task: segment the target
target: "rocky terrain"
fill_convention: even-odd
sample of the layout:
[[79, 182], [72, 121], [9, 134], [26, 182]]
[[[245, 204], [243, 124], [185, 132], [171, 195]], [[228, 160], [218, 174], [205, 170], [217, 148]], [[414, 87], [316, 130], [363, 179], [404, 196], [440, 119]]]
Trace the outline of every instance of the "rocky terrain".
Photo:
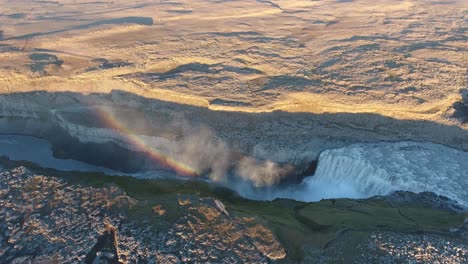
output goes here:
[[[0, 230], [0, 262], [5, 263], [68, 263], [72, 262], [93, 263], [246, 263], [327, 263], [344, 261], [357, 263], [370, 262], [393, 263], [397, 261], [420, 263], [432, 262], [445, 263], [459, 263], [468, 261], [468, 215], [465, 208], [447, 198], [428, 193], [397, 192], [387, 197], [376, 197], [364, 200], [326, 200], [316, 203], [302, 203], [289, 200], [276, 200], [272, 202], [256, 202], [243, 199], [220, 187], [214, 187], [205, 183], [156, 180], [145, 181], [124, 177], [110, 177], [97, 174], [71, 173], [41, 169], [32, 164], [25, 164], [32, 169], [21, 167], [4, 169], [0, 174], [1, 225]], [[22, 164], [2, 159], [2, 163], [5, 168]]]
[[270, 260], [284, 259], [287, 254], [270, 231], [255, 218], [231, 216], [220, 211], [212, 198], [203, 198], [196, 195], [173, 194], [159, 197], [155, 200], [139, 201], [131, 197], [115, 186], [97, 188], [70, 184], [59, 178], [36, 175], [21, 167], [13, 170], [0, 173], [1, 181], [1, 231], [1, 244], [0, 259], [2, 263], [26, 263], [31, 261], [35, 263], [107, 263], [155, 263], [244, 263], [266, 263]]
[[[68, 0], [54, 1], [0, 0], [0, 134], [32, 136], [51, 144], [54, 159], [75, 160], [102, 167], [110, 171], [145, 178], [111, 177], [99, 173], [69, 172], [43, 168], [29, 162], [0, 157], [0, 263], [244, 263], [377, 263], [460, 263], [468, 261], [466, 194], [468, 135], [468, 8], [466, 1], [328, 0], [237, 0], [225, 1], [195, 0], [160, 1], [140, 0], [115, 1]], [[250, 201], [223, 187], [227, 187], [263, 197], [288, 184], [301, 191], [303, 177], [316, 175], [308, 180], [329, 184], [336, 192], [338, 180], [359, 179], [361, 192], [378, 186], [378, 196], [362, 199], [335, 199], [306, 203], [284, 199], [269, 201]], [[332, 164], [316, 171], [319, 162]], [[430, 191], [417, 194], [397, 190]], [[183, 182], [173, 179], [184, 175]]]

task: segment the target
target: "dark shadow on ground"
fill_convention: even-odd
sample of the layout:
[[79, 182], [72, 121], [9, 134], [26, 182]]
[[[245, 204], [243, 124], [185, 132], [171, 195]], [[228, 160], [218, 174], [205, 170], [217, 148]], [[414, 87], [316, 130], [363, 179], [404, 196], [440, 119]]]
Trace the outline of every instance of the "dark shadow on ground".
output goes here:
[[[52, 109], [73, 124], [94, 128], [114, 128], [91, 108], [102, 105], [111, 105], [123, 126], [131, 128], [131, 133], [142, 135], [154, 135], [174, 139], [180, 136], [176, 130], [171, 131], [170, 123], [182, 117], [192, 126], [207, 126], [228, 145], [229, 149], [237, 153], [251, 153], [254, 146], [263, 143], [276, 147], [286, 146], [290, 149], [296, 148], [305, 151], [308, 143], [318, 139], [325, 141], [339, 141], [344, 145], [359, 142], [400, 141], [408, 140], [433, 142], [464, 150], [468, 150], [468, 130], [456, 125], [446, 125], [424, 120], [400, 120], [376, 114], [362, 113], [327, 113], [323, 114], [303, 113], [293, 113], [280, 111], [253, 113], [211, 110], [207, 108], [164, 101], [144, 97], [120, 90], [115, 90], [108, 94], [98, 93], [84, 94], [69, 92], [52, 92], [43, 91], [7, 94], [0, 96], [0, 108], [9, 113], [6, 117], [0, 117], [0, 134], [25, 134], [44, 138], [52, 143], [56, 156], [63, 158], [71, 158], [106, 167], [127, 172], [132, 172], [157, 167], [161, 164], [152, 164], [152, 160], [148, 158], [148, 153], [131, 151], [111, 141], [98, 144], [81, 142], [56, 124], [56, 117], [52, 115]], [[294, 182], [300, 181], [305, 174], [313, 173], [316, 166], [313, 160], [306, 160], [299, 164], [294, 164], [296, 168]], [[22, 103], [38, 112], [33, 113], [11, 109]], [[17, 118], [14, 111], [18, 111]]]
[[82, 25], [73, 26], [68, 28], [58, 30], [43, 32], [38, 32], [22, 35], [6, 38], [1, 39], [3, 40], [13, 40], [30, 39], [35, 37], [55, 34], [57, 33], [61, 33], [73, 30], [86, 29], [103, 25], [113, 25], [126, 24], [149, 25], [153, 25], [153, 18], [149, 17], [124, 17], [120, 18], [116, 18], [112, 19], [100, 20], [95, 22]]

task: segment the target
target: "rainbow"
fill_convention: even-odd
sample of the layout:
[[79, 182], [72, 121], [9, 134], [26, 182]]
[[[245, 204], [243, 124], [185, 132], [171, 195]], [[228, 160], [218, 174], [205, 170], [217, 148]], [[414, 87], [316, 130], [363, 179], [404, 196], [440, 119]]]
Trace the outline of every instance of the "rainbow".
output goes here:
[[107, 127], [117, 131], [121, 136], [125, 137], [127, 141], [131, 143], [135, 148], [137, 150], [147, 154], [150, 159], [155, 163], [160, 165], [166, 168], [169, 168], [174, 171], [179, 175], [183, 176], [192, 177], [198, 176], [200, 173], [195, 169], [186, 164], [183, 163], [156, 149], [147, 145], [143, 139], [139, 136], [131, 132], [131, 129], [126, 125], [123, 122], [119, 121], [118, 117], [108, 109], [104, 107], [96, 107], [96, 113], [101, 120]]

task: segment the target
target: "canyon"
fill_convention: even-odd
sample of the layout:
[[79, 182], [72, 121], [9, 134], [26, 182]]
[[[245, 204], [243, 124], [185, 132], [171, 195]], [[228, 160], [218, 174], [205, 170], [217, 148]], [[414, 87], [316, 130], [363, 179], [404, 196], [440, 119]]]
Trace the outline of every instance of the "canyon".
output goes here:
[[322, 263], [467, 262], [468, 148], [468, 50], [466, 1], [326, 0], [151, 1], [147, 0], [112, 1], [64, 0], [58, 1], [0, 0], [0, 223], [0, 262], [10, 263], [148, 263]]

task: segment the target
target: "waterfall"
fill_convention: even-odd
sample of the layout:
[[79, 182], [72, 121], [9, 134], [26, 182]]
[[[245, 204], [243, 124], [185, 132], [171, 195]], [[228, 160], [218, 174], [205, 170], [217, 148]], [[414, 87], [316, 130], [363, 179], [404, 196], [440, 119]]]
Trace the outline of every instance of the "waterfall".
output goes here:
[[300, 199], [310, 201], [325, 198], [339, 197], [358, 198], [368, 197], [376, 195], [385, 195], [397, 190], [402, 190], [416, 192], [428, 191], [447, 196], [464, 204], [468, 204], [468, 153], [440, 145], [430, 143], [410, 142], [385, 143], [375, 143], [355, 144], [341, 148], [325, 150], [320, 155], [316, 172], [314, 176], [304, 178], [304, 190], [294, 195]]

